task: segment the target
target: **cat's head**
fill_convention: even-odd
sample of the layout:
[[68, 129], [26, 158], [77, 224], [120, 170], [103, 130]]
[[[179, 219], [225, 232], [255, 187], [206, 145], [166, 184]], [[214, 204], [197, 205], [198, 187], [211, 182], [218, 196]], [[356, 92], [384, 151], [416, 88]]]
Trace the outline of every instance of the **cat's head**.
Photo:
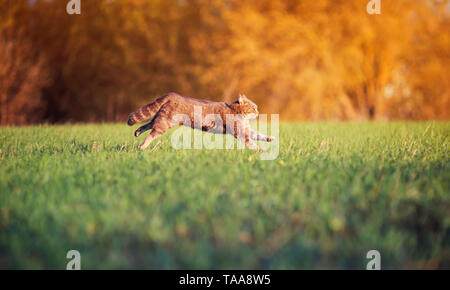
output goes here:
[[237, 113], [241, 114], [244, 118], [248, 120], [255, 119], [259, 114], [257, 107], [257, 105], [251, 101], [244, 95], [240, 94], [238, 99], [231, 104], [231, 106]]

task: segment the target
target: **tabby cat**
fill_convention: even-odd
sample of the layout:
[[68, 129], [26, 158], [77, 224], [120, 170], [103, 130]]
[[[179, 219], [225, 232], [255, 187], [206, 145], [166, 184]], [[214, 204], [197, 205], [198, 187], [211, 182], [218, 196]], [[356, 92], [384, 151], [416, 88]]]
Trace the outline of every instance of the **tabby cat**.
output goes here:
[[[274, 137], [264, 135], [250, 127], [249, 120], [255, 119], [258, 115], [257, 105], [251, 101], [244, 95], [239, 95], [238, 99], [230, 104], [223, 102], [215, 102], [207, 100], [196, 99], [182, 96], [176, 93], [169, 93], [160, 97], [153, 102], [143, 106], [133, 113], [129, 115], [127, 123], [130, 127], [136, 123], [147, 122], [146, 124], [138, 128], [135, 132], [135, 136], [137, 137], [146, 131], [152, 129], [152, 132], [146, 137], [144, 141], [139, 147], [142, 150], [148, 147], [151, 142], [163, 134], [173, 126], [182, 125], [189, 126], [192, 128], [219, 134], [228, 134], [232, 135], [249, 148], [255, 150], [261, 150], [253, 140], [257, 140], [269, 142], [274, 141]], [[176, 118], [179, 114], [189, 119], [182, 122]]]

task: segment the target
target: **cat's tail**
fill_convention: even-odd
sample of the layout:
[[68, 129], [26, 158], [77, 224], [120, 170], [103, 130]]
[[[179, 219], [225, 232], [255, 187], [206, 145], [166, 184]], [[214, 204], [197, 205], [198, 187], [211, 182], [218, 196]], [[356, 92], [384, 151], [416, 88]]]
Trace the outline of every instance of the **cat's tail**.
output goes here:
[[170, 93], [160, 97], [156, 100], [155, 101], [145, 105], [140, 108], [136, 111], [130, 114], [126, 123], [130, 126], [134, 125], [134, 124], [143, 122], [151, 120], [157, 113], [162, 106], [163, 105], [168, 101], [170, 97], [174, 95], [176, 93]]

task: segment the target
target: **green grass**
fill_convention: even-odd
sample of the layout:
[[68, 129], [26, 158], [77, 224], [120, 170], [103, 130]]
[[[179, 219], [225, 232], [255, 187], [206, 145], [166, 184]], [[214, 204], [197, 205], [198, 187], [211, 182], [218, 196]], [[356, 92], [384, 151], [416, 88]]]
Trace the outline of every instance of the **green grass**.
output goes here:
[[152, 151], [139, 152], [136, 148], [143, 136], [136, 140], [133, 136], [133, 129], [121, 124], [13, 127], [0, 128], [0, 268], [40, 268], [65, 269], [67, 250], [80, 250], [82, 269], [138, 268], [157, 269], [324, 269], [366, 269], [366, 251], [374, 249], [380, 250], [382, 268], [450, 268], [450, 189], [449, 158], [450, 123], [395, 123], [283, 123], [280, 127], [280, 155], [275, 161], [261, 161], [257, 152], [238, 150], [174, 150], [170, 145], [170, 134], [161, 138], [162, 143]]

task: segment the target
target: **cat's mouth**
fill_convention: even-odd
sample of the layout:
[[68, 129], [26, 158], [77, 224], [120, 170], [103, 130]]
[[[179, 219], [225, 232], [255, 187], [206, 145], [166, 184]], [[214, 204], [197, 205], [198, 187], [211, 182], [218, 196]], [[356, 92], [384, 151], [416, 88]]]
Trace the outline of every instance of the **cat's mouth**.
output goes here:
[[244, 116], [245, 119], [248, 120], [256, 119], [258, 115], [259, 114], [254, 113], [250, 113], [250, 114]]

